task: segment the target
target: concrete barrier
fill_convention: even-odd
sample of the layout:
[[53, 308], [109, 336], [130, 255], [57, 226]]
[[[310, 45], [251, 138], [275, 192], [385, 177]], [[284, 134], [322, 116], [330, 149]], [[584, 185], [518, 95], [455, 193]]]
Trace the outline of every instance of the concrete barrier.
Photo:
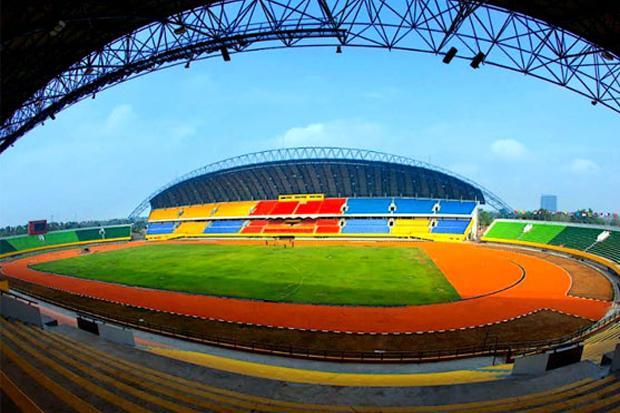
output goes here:
[[618, 344], [615, 349], [614, 353], [613, 354], [613, 359], [611, 365], [611, 372], [616, 372], [620, 371], [620, 344]]
[[539, 375], [544, 373], [547, 371], [547, 367], [549, 360], [549, 354], [546, 353], [516, 358], [513, 366], [512, 375]]
[[99, 333], [101, 337], [107, 340], [118, 343], [123, 344], [134, 346], [135, 342], [133, 332], [132, 330], [119, 327], [107, 324], [99, 324]]
[[35, 325], [39, 327], [43, 326], [41, 314], [39, 308], [17, 299], [6, 295], [0, 295], [0, 312], [4, 317], [19, 320], [26, 323]]
[[583, 346], [579, 344], [568, 347], [552, 351], [546, 353], [516, 358], [512, 373], [514, 375], [535, 375], [544, 373], [547, 371], [555, 369], [580, 362], [583, 351]]

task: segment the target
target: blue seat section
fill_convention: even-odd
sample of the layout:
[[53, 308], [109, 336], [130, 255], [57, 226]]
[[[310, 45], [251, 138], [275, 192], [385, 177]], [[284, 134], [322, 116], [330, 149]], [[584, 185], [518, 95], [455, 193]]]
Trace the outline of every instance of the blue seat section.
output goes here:
[[432, 229], [431, 233], [444, 234], [464, 234], [470, 222], [469, 220], [444, 219], [440, 219], [437, 225]]
[[219, 221], [214, 221], [203, 230], [203, 233], [208, 234], [224, 234], [237, 233], [241, 230], [244, 220], [217, 220]]
[[473, 211], [476, 206], [476, 202], [472, 201], [440, 201], [440, 208], [438, 212], [440, 214], [459, 214], [470, 215]]
[[346, 203], [347, 207], [345, 214], [390, 214], [389, 207], [392, 202], [392, 198], [348, 198]]
[[174, 232], [175, 226], [175, 222], [153, 222], [148, 224], [146, 235], [150, 235], [169, 234]]
[[346, 221], [346, 225], [342, 229], [341, 233], [346, 234], [360, 234], [364, 233], [381, 234], [385, 233], [386, 234], [390, 232], [387, 219], [350, 219]]
[[395, 201], [396, 208], [395, 213], [398, 214], [433, 214], [433, 206], [438, 202], [434, 200], [420, 199], [400, 199], [396, 198]]

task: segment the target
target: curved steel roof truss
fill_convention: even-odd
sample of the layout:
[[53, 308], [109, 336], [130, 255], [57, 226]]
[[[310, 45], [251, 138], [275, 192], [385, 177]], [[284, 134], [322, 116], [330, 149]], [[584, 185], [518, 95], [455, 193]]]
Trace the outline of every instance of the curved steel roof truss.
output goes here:
[[504, 68], [538, 78], [564, 87], [620, 113], [620, 59], [615, 55], [567, 31], [528, 16], [472, 0], [411, 0], [405, 1], [383, 0], [299, 0], [295, 2], [280, 2], [276, 0], [225, 0], [180, 13], [142, 28], [113, 42], [81, 59], [55, 78], [22, 105], [20, 109], [5, 121], [0, 132], [0, 153], [33, 127], [51, 117], [65, 107], [110, 86], [145, 73], [173, 65], [214, 57], [228, 58], [235, 53], [280, 48], [321, 46], [381, 48], [444, 55], [452, 46], [458, 49], [455, 58], [484, 64]]

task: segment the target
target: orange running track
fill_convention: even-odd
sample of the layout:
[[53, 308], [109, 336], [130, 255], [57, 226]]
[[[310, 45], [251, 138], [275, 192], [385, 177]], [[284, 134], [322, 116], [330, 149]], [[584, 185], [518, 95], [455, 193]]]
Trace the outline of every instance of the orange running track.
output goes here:
[[[466, 328], [504, 321], [541, 309], [550, 309], [593, 320], [601, 319], [610, 308], [611, 303], [568, 296], [571, 283], [570, 275], [561, 267], [537, 257], [521, 254], [515, 251], [498, 250], [470, 244], [379, 242], [362, 242], [361, 245], [383, 246], [406, 245], [423, 248], [444, 273], [463, 299], [453, 303], [396, 307], [362, 307], [275, 303], [198, 295], [133, 287], [40, 272], [29, 268], [30, 264], [72, 257], [80, 254], [80, 249], [63, 250], [27, 257], [4, 263], [2, 269], [4, 275], [53, 288], [97, 298], [157, 310], [240, 323], [310, 330], [367, 333], [397, 333], [420, 332]], [[145, 241], [125, 244], [106, 245], [89, 248], [99, 252], [144, 245]], [[322, 241], [296, 242], [296, 245], [325, 245]], [[190, 241], [210, 243], [215, 241]]]

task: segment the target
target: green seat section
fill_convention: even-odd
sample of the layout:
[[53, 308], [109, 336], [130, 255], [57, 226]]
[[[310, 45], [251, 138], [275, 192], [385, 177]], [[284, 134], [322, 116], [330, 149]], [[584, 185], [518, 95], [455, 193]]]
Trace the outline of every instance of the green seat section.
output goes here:
[[1, 239], [0, 240], [0, 255], [13, 252], [17, 250], [6, 240], [2, 239]]
[[102, 228], [97, 228], [77, 229], [77, 236], [80, 242], [89, 241], [95, 241], [103, 239], [108, 239], [130, 237], [131, 233], [131, 225], [122, 226], [104, 227], [102, 232]]
[[101, 228], [91, 228], [72, 230], [49, 232], [43, 235], [26, 235], [0, 239], [0, 254], [5, 254], [15, 252], [55, 246], [56, 245], [69, 244], [87, 241], [97, 241], [102, 239], [123, 238], [127, 238], [131, 236], [131, 225], [122, 225], [122, 226], [105, 227], [102, 235]]
[[80, 242], [89, 241], [94, 241], [104, 239], [104, 234], [101, 233], [101, 228], [89, 228], [87, 229], [78, 229], [76, 232], [78, 238]]
[[30, 249], [43, 247], [47, 245], [45, 242], [43, 237], [39, 238], [39, 236], [21, 236], [19, 237], [15, 237], [7, 239], [7, 240], [14, 248], [17, 251]]
[[522, 234], [519, 240], [529, 242], [546, 244], [554, 238], [567, 227], [564, 225], [542, 224], [534, 224], [532, 228], [529, 232]]
[[510, 222], [496, 221], [494, 224], [486, 234], [485, 237], [488, 238], [515, 240], [519, 238], [523, 234], [523, 230], [528, 223], [514, 222]]
[[597, 236], [604, 231], [600, 229], [568, 226], [554, 238], [548, 244], [580, 250], [584, 250], [591, 246], [596, 240]]
[[17, 251], [45, 247], [62, 244], [73, 243], [78, 241], [75, 231], [71, 230], [72, 231], [64, 231], [50, 232], [44, 235], [28, 235], [6, 239]]
[[587, 252], [604, 257], [616, 262], [620, 264], [620, 231], [613, 231], [609, 237], [605, 240], [603, 242], [597, 243]]
[[109, 227], [105, 228], [105, 238], [108, 239], [119, 238], [123, 238], [130, 237], [131, 235], [131, 226], [127, 225], [128, 226], [123, 226]]

